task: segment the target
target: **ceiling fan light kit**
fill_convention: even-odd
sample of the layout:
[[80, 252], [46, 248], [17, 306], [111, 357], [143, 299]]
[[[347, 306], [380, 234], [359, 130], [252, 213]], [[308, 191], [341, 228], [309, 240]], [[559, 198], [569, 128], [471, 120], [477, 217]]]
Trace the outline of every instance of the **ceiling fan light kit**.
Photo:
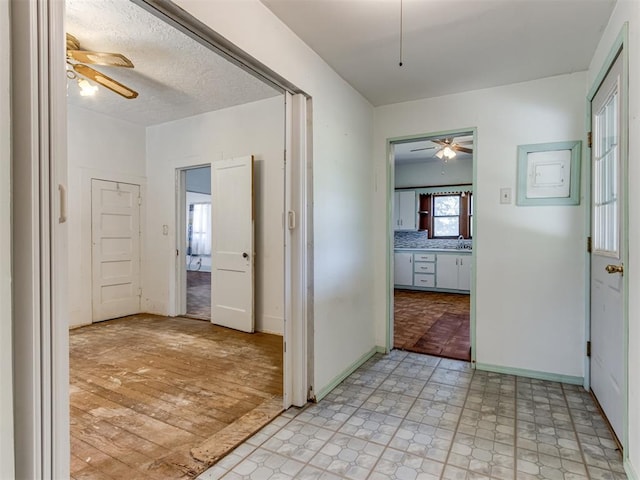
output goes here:
[[[73, 79], [78, 78], [78, 85], [81, 90], [81, 96], [87, 96], [94, 95], [99, 87], [91, 84], [88, 79], [118, 94], [127, 99], [133, 99], [137, 97], [138, 93], [123, 84], [104, 74], [84, 64], [86, 63], [98, 65], [128, 68], [134, 68], [133, 64], [128, 58], [121, 54], [117, 53], [96, 52], [81, 50], [79, 42], [73, 35], [66, 33], [67, 61], [67, 77]], [[84, 77], [79, 79], [78, 75]]]
[[93, 85], [86, 79], [82, 78], [78, 78], [77, 81], [80, 88], [80, 95], [84, 97], [85, 96], [93, 96], [98, 90], [98, 85]]

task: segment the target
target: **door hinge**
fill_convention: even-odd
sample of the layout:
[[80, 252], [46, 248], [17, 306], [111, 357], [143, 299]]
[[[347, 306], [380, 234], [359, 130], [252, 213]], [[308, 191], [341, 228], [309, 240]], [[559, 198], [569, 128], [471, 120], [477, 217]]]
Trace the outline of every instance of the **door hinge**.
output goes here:
[[142, 202], [142, 200], [140, 196], [139, 196], [137, 200], [138, 201], [138, 205], [141, 206]]
[[142, 295], [142, 288], [140, 287], [138, 287], [138, 296], [141, 297]]
[[588, 341], [586, 343], [586, 353], [587, 357], [591, 357], [591, 343], [592, 342]]
[[592, 237], [590, 236], [588, 237], [587, 238], [587, 252], [590, 253], [592, 252]]
[[284, 351], [286, 354], [287, 348], [286, 349], [287, 345], [285, 341], [284, 343]]
[[588, 148], [592, 148], [592, 132], [590, 131], [588, 132], [587, 133], [587, 144]]

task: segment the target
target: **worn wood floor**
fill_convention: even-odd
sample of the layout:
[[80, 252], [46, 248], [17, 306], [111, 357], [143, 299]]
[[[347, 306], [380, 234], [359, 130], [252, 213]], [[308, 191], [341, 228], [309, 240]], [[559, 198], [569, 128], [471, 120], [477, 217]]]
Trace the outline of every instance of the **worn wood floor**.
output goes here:
[[395, 290], [394, 297], [394, 347], [414, 352], [462, 360], [470, 361], [470, 296], [459, 294], [402, 290]]
[[79, 328], [70, 332], [71, 471], [73, 479], [174, 479], [195, 477], [237, 444], [276, 416], [282, 410], [283, 356], [282, 337], [260, 333], [245, 334], [197, 320], [146, 315], [136, 315]]

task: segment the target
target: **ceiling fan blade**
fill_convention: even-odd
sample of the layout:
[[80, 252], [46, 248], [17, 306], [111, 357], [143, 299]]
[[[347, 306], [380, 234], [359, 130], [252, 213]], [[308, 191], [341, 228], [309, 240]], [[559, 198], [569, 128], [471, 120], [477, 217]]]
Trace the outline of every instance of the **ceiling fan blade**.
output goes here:
[[422, 151], [425, 150], [435, 149], [437, 147], [425, 147], [423, 148], [419, 148], [410, 150], [410, 152]]
[[111, 90], [116, 93], [128, 99], [133, 99], [137, 97], [138, 93], [113, 79], [97, 71], [92, 68], [82, 64], [74, 64], [73, 67], [76, 72]]
[[128, 58], [121, 54], [115, 53], [96, 52], [81, 50], [67, 50], [67, 57], [72, 59], [78, 62], [108, 66], [112, 66], [130, 68], [134, 68], [133, 63]]
[[430, 141], [439, 145], [443, 146], [450, 145], [452, 140], [453, 139], [448, 138], [444, 138], [442, 139], [430, 139]]
[[454, 142], [458, 145], [469, 145], [473, 144], [473, 140], [468, 140], [470, 141]]
[[453, 145], [452, 147], [454, 150], [470, 154], [473, 153], [473, 149], [467, 148], [468, 147], [463, 147], [459, 145]]

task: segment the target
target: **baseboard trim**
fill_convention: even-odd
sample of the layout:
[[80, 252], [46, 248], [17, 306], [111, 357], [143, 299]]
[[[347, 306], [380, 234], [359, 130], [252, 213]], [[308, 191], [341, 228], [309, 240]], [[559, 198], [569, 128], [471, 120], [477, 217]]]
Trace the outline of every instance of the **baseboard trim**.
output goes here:
[[509, 367], [499, 366], [488, 364], [476, 363], [476, 369], [478, 370], [524, 377], [570, 384], [583, 386], [584, 382], [584, 378], [582, 377], [559, 374]]
[[315, 401], [318, 402], [324, 398], [328, 394], [340, 383], [374, 355], [377, 353], [384, 353], [385, 351], [384, 347], [375, 346], [369, 351], [363, 355], [353, 363], [345, 370], [337, 376], [327, 385], [320, 390], [316, 395]]
[[624, 467], [625, 473], [626, 473], [629, 480], [640, 480], [640, 478], [636, 470], [628, 458], [624, 460]]

